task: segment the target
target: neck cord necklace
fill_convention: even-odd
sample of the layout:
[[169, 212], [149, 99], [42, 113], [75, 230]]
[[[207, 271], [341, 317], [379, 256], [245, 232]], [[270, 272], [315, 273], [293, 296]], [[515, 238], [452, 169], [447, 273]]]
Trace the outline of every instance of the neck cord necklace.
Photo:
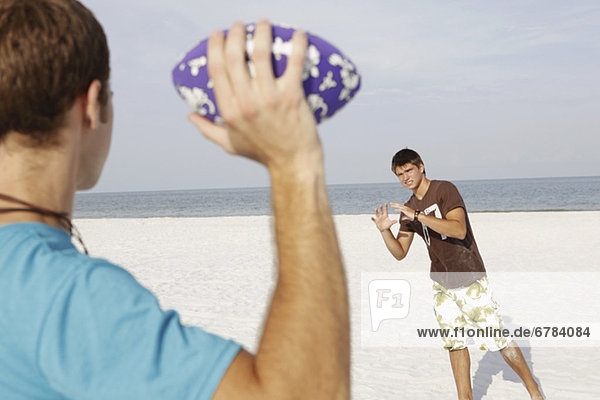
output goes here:
[[27, 208], [0, 208], [0, 213], [21, 212], [27, 212], [36, 213], [44, 216], [48, 216], [56, 218], [60, 224], [66, 227], [70, 236], [74, 237], [82, 246], [85, 254], [89, 254], [87, 249], [78, 230], [73, 224], [66, 211], [61, 213], [36, 206], [32, 204], [16, 198], [0, 193], [0, 199], [11, 202], [17, 203], [26, 207]]

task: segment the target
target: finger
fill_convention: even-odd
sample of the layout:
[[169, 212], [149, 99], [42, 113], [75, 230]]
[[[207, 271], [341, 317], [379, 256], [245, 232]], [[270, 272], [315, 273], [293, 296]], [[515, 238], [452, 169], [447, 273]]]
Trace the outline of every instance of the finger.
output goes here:
[[388, 203], [385, 203], [385, 214], [387, 217], [388, 213]]
[[228, 34], [225, 44], [225, 56], [227, 72], [228, 72], [233, 94], [235, 95], [244, 113], [252, 113], [254, 106], [254, 100], [251, 92], [250, 79], [246, 58], [246, 32], [244, 23], [238, 21], [233, 24]]
[[292, 53], [288, 56], [286, 69], [282, 77], [282, 79], [285, 85], [302, 85], [301, 79], [303, 71], [305, 58], [308, 45], [308, 41], [305, 32], [299, 30], [295, 31], [291, 40], [292, 46]]
[[229, 136], [225, 128], [214, 123], [194, 112], [189, 114], [188, 118], [205, 137], [222, 147], [226, 151], [229, 153], [234, 153], [234, 149], [229, 138]]
[[379, 217], [379, 212], [377, 207], [375, 210], [375, 213], [376, 217]]
[[255, 78], [260, 88], [264, 91], [268, 93], [274, 90], [275, 83], [272, 60], [272, 27], [268, 20], [262, 19], [256, 25], [256, 32], [254, 38], [254, 47], [251, 58], [255, 66], [256, 72]]
[[225, 65], [224, 52], [225, 40], [223, 32], [216, 30], [211, 33], [209, 38], [207, 54], [208, 58], [208, 70], [210, 78], [213, 83], [213, 88], [219, 109], [226, 112], [231, 112], [234, 106], [233, 97], [233, 93]]

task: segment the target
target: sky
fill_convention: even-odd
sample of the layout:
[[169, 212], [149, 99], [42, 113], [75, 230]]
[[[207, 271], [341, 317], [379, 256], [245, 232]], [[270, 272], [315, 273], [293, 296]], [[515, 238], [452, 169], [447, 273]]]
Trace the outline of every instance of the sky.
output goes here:
[[174, 89], [170, 72], [182, 57], [214, 29], [228, 29], [236, 19], [248, 23], [266, 17], [273, 23], [294, 25], [321, 37], [340, 49], [356, 66], [362, 77], [361, 91], [338, 114], [318, 126], [325, 154], [326, 182], [332, 184], [397, 182], [389, 167], [394, 152], [406, 147], [417, 149], [425, 162], [429, 178], [456, 180], [543, 177], [599, 176], [600, 168], [600, 2], [593, 0], [419, 1], [397, 0], [307, 0], [303, 1], [263, 0], [83, 0], [104, 26], [110, 45], [115, 114], [111, 152], [95, 192], [224, 188], [269, 186], [269, 177], [265, 168], [254, 162], [229, 155], [201, 135], [185, 118], [190, 110]]

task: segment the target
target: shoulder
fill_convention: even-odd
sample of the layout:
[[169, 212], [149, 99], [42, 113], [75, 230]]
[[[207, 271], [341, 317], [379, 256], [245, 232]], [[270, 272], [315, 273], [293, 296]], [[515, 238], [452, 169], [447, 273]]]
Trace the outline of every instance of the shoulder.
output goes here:
[[[182, 325], [178, 312], [171, 310], [162, 310], [156, 297], [124, 269], [105, 260], [88, 257], [78, 272], [60, 291], [48, 311], [38, 342], [38, 363], [48, 379], [67, 388], [66, 393], [89, 393], [91, 388], [103, 398], [146, 398], [151, 389], [157, 393], [172, 393], [174, 398], [191, 398], [201, 393], [198, 398], [210, 398], [232, 360], [241, 348], [238, 344], [207, 332], [201, 328]], [[107, 386], [107, 380], [116, 384]]]
[[457, 187], [452, 183], [448, 181], [436, 181], [436, 190], [435, 188], [436, 197], [438, 200], [443, 214], [446, 215], [450, 211], [456, 208], [461, 207], [466, 211], [466, 207], [463, 199]]
[[[48, 379], [65, 388], [65, 392], [73, 394], [95, 392], [105, 398], [147, 398], [148, 393], [171, 393], [174, 398], [210, 398], [233, 359], [241, 347], [237, 343], [207, 332], [201, 328], [182, 325], [179, 314], [172, 310], [163, 310], [154, 294], [141, 285], [128, 271], [106, 260], [87, 257], [79, 269], [63, 286], [48, 309], [38, 341], [38, 364]], [[106, 381], [115, 383], [107, 386]]]
[[0, 254], [0, 277], [8, 285], [7, 290], [22, 299], [27, 299], [20, 302], [25, 307], [47, 311], [54, 306], [59, 308], [98, 304], [111, 304], [115, 307], [134, 296], [143, 297], [153, 303], [153, 296], [139, 284], [129, 272], [105, 259], [92, 257], [82, 253], [74, 246], [69, 235], [63, 231], [46, 225], [24, 223], [0, 227], [0, 238], [3, 250]]
[[103, 313], [116, 314], [131, 307], [138, 308], [158, 308], [158, 300], [150, 291], [137, 281], [133, 275], [123, 268], [105, 259], [91, 257], [81, 254], [74, 261], [75, 268], [65, 282], [58, 296], [62, 302], [71, 303], [74, 298], [91, 309], [103, 310]]
[[431, 181], [431, 185], [436, 193], [438, 193], [443, 196], [456, 195], [460, 196], [460, 193], [456, 185], [449, 181], [441, 180], [434, 180], [436, 181]]
[[93, 269], [100, 268], [113, 271], [124, 271], [123, 269], [102, 258], [94, 258], [82, 253], [73, 245], [70, 235], [64, 231], [41, 223], [15, 223], [0, 227], [0, 236], [2, 240], [3, 250], [9, 251], [21, 261], [19, 255], [23, 256], [31, 267], [40, 264], [47, 267], [59, 263], [62, 267], [55, 270], [69, 272], [69, 268], [86, 269]]
[[[134, 281], [130, 274], [106, 260], [98, 258], [93, 258], [79, 252], [73, 245], [70, 237], [66, 232], [41, 224], [22, 223], [0, 227], [0, 240], [2, 247], [0, 254], [0, 278], [4, 284], [0, 288], [5, 288], [4, 295], [12, 294], [23, 300], [19, 303], [37, 308], [41, 308], [50, 303], [61, 293], [72, 292], [74, 287], [100, 287], [114, 281], [119, 281], [123, 285], [132, 286]], [[36, 301], [39, 307], [34, 307]]]
[[432, 179], [431, 184], [436, 186], [437, 188], [446, 189], [452, 189], [457, 190], [457, 189], [456, 185], [449, 181], [443, 180], [433, 180]]

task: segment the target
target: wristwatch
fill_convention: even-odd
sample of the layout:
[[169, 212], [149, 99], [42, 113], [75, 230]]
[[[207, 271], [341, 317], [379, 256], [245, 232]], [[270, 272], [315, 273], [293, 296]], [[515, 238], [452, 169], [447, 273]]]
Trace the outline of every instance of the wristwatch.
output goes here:
[[418, 217], [421, 213], [421, 211], [417, 210], [415, 210], [414, 217], [414, 221], [418, 222]]

